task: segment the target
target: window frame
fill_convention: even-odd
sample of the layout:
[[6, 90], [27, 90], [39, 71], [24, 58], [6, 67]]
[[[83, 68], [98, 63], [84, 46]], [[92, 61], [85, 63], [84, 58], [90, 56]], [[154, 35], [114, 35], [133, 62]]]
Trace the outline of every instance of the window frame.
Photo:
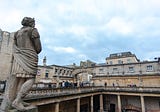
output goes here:
[[153, 71], [153, 65], [147, 65], [146, 67], [146, 71], [151, 72], [149, 71]]
[[128, 69], [130, 73], [134, 73], [135, 71], [133, 66], [129, 66]]

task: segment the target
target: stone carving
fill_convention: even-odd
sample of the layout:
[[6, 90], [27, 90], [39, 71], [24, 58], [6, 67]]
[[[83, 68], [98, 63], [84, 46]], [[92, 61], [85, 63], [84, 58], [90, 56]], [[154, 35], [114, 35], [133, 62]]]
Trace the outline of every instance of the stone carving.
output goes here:
[[35, 27], [35, 22], [34, 18], [26, 17], [24, 17], [21, 23], [23, 26], [21, 29], [16, 32], [14, 37], [13, 52], [11, 70], [8, 78], [3, 100], [1, 105], [1, 109], [0, 112], [7, 112], [11, 107], [16, 109], [19, 111], [25, 111], [30, 109], [34, 107], [33, 106], [27, 103], [23, 102], [23, 100], [22, 100], [27, 94], [31, 88], [35, 80], [35, 77], [37, 73], [38, 59], [38, 55], [41, 51], [41, 47], [40, 36], [37, 29]]

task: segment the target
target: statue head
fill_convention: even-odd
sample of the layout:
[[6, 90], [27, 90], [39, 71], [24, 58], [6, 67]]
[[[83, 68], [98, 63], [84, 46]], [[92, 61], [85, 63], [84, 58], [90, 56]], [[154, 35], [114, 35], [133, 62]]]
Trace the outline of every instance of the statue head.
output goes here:
[[24, 17], [22, 21], [21, 20], [21, 24], [24, 26], [28, 26], [33, 27], [35, 26], [35, 22], [34, 18], [28, 17]]

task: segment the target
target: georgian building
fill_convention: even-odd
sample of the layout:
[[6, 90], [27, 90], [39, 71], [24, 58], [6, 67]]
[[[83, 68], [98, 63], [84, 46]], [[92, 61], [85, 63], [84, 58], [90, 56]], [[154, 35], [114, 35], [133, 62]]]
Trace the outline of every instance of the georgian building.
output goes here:
[[[62, 66], [54, 65], [46, 66], [46, 64], [43, 65], [45, 66], [39, 66], [37, 78], [37, 82], [42, 82], [46, 83], [48, 82], [52, 83], [56, 83], [64, 81], [68, 81], [76, 83], [84, 82], [93, 83], [97, 86], [101, 86], [105, 84], [105, 83], [109, 86], [130, 86], [159, 87], [160, 83], [160, 75], [159, 77], [160, 69], [160, 65], [159, 61], [141, 61], [143, 62], [138, 61], [138, 60], [131, 63], [132, 62], [120, 63], [116, 63], [113, 59], [111, 60], [115, 63], [109, 64], [97, 64], [88, 60], [79, 66]], [[123, 57], [123, 60], [127, 60], [132, 56], [128, 55], [128, 58], [127, 56]], [[113, 58], [118, 61], [118, 60], [122, 59], [118, 56], [117, 58]], [[131, 60], [137, 59], [135, 55], [133, 55], [135, 59]], [[126, 54], [128, 53], [127, 51]]]
[[109, 86], [115, 85], [120, 86], [130, 86], [132, 85], [137, 86], [154, 87], [160, 87], [160, 63], [157, 61], [144, 61], [146, 62], [141, 62], [131, 63], [110, 65], [96, 66], [93, 71], [93, 72], [95, 75], [93, 77], [94, 82], [98, 84], [98, 83], [102, 85], [106, 82]]

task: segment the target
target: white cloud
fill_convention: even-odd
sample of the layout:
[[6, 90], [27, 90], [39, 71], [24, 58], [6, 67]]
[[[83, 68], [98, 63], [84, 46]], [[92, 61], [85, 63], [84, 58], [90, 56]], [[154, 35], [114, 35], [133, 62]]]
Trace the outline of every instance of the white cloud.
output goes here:
[[119, 17], [113, 17], [107, 24], [106, 26], [109, 31], [107, 32], [118, 33], [126, 35], [132, 33], [133, 31], [132, 23], [131, 23], [123, 18]]
[[48, 47], [51, 49], [55, 51], [55, 52], [66, 53], [73, 53], [77, 52], [76, 49], [75, 49], [71, 47]]
[[76, 25], [70, 25], [72, 26], [60, 27], [55, 28], [55, 32], [61, 35], [62, 34], [68, 34], [68, 33], [74, 36], [71, 38], [73, 38], [77, 41], [81, 42], [81, 44], [90, 43], [94, 43], [96, 42], [96, 38], [94, 36], [92, 32], [93, 28], [88, 26]]
[[79, 54], [78, 57], [78, 59], [82, 61], [82, 60], [85, 61], [88, 59], [88, 56], [84, 54]]
[[[159, 14], [160, 6], [160, 0], [66, 0], [48, 0], [42, 1], [34, 0], [1, 0], [0, 9], [0, 28], [10, 32], [18, 30], [21, 26], [20, 22], [24, 16], [28, 16], [35, 17], [36, 22], [36, 26], [41, 35], [41, 38], [44, 48], [42, 52], [49, 54], [46, 48], [50, 49], [56, 53], [60, 53], [62, 52], [68, 54], [72, 54], [76, 57], [81, 60], [87, 60], [88, 57], [93, 58], [93, 55], [88, 53], [87, 49], [91, 48], [95, 48], [95, 51], [100, 51], [102, 47], [107, 47], [107, 44], [111, 44], [115, 45], [115, 48], [121, 48], [120, 44], [113, 42], [114, 39], [108, 43], [108, 38], [119, 38], [124, 39], [124, 37], [132, 38], [136, 42], [130, 43], [133, 48], [137, 47], [136, 41], [140, 42], [149, 43], [148, 38], [156, 39], [155, 38], [160, 36], [160, 12]], [[149, 55], [159, 55], [148, 51], [141, 51], [147, 53], [141, 53], [146, 55], [146, 57], [152, 57]], [[74, 48], [81, 49], [85, 48], [87, 50], [83, 50], [83, 52], [78, 51]], [[94, 53], [94, 57], [98, 57], [98, 55]], [[70, 39], [75, 41], [74, 42], [70, 42], [69, 38]], [[139, 53], [142, 49], [138, 47]], [[153, 48], [157, 47], [154, 43]], [[112, 49], [116, 50], [113, 47], [109, 49]], [[56, 44], [59, 47], [55, 47]], [[91, 54], [94, 51], [90, 51]], [[102, 51], [101, 54], [105, 54]], [[104, 40], [107, 42], [102, 42]], [[97, 47], [92, 47], [95, 45]], [[145, 46], [146, 48], [150, 46]], [[62, 41], [65, 40], [65, 42]], [[101, 42], [103, 43], [97, 43]], [[146, 44], [144, 45], [150, 45]]]
[[79, 25], [70, 25], [72, 26], [62, 27], [57, 27], [56, 30], [57, 33], [70, 33], [77, 36], [83, 36], [87, 35], [87, 29], [88, 31], [87, 27]]

